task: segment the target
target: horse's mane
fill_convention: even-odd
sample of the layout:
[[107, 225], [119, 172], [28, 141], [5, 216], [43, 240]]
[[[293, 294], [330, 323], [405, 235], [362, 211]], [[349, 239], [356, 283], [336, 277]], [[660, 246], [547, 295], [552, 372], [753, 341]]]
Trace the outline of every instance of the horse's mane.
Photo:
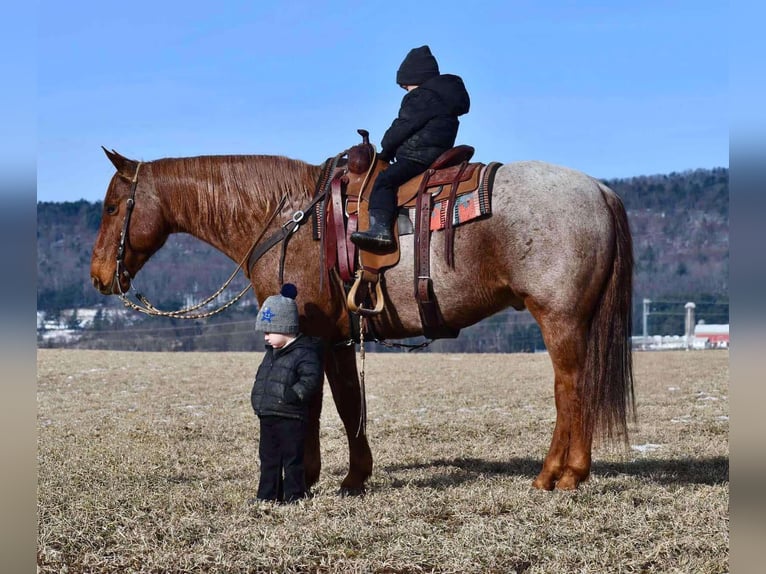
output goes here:
[[221, 229], [228, 224], [247, 223], [242, 215], [249, 214], [252, 218], [271, 211], [284, 195], [301, 203], [313, 193], [321, 168], [301, 161], [279, 156], [255, 155], [220, 155], [161, 159], [150, 162], [155, 186], [161, 195], [165, 195], [170, 203], [169, 207], [177, 213], [196, 213], [196, 220], [210, 228]]

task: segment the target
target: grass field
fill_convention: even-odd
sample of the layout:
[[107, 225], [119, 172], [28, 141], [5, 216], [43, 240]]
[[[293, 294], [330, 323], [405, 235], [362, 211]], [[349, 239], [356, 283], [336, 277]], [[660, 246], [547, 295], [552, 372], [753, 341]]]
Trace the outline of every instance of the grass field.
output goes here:
[[630, 449], [601, 445], [594, 450], [593, 476], [575, 492], [539, 492], [529, 487], [547, 451], [555, 416], [551, 367], [547, 355], [367, 354], [368, 432], [375, 459], [374, 473], [363, 498], [341, 498], [335, 493], [347, 469], [347, 443], [327, 387], [321, 425], [323, 470], [313, 498], [293, 506], [246, 505], [258, 482], [258, 426], [248, 401], [259, 353], [139, 353], [40, 349], [38, 353], [38, 572], [116, 572], [356, 572], [398, 573], [421, 572], [559, 573], [590, 572], [724, 573], [728, 571], [729, 531], [729, 356], [727, 351], [640, 353], [634, 355], [639, 421], [631, 426]]

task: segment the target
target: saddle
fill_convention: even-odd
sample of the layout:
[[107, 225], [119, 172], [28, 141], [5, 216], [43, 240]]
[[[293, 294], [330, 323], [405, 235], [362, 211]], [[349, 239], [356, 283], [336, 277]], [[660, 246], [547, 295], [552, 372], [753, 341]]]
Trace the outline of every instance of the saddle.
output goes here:
[[353, 284], [348, 291], [347, 302], [350, 311], [370, 317], [382, 312], [384, 303], [381, 276], [386, 269], [395, 266], [400, 260], [399, 235], [413, 233], [412, 220], [414, 216], [414, 242], [415, 248], [414, 277], [415, 297], [418, 304], [425, 336], [432, 339], [457, 337], [459, 330], [448, 327], [443, 321], [430, 274], [430, 251], [431, 231], [444, 229], [445, 257], [448, 268], [454, 268], [454, 226], [479, 217], [491, 215], [490, 202], [491, 183], [499, 164], [470, 163], [475, 148], [467, 145], [459, 145], [443, 153], [424, 173], [413, 178], [400, 187], [397, 194], [399, 217], [393, 226], [398, 248], [393, 253], [381, 255], [357, 249], [349, 238], [354, 231], [369, 227], [368, 201], [375, 178], [388, 166], [387, 162], [377, 160], [374, 146], [370, 144], [367, 130], [357, 130], [364, 141], [345, 151], [346, 160], [336, 158], [333, 174], [329, 178], [329, 192], [323, 209], [318, 214], [323, 224], [315, 226], [315, 236], [320, 235], [324, 245], [323, 253], [327, 270], [336, 268], [345, 285]]

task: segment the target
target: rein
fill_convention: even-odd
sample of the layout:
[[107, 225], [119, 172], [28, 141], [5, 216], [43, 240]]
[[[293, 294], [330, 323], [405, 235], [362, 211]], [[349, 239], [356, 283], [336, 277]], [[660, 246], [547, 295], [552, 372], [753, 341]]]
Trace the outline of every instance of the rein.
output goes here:
[[[248, 290], [252, 289], [252, 284], [249, 284], [230, 300], [218, 308], [206, 313], [192, 313], [216, 299], [234, 279], [242, 268], [246, 259], [243, 259], [230, 276], [214, 294], [193, 306], [173, 311], [164, 311], [157, 309], [141, 292], [136, 292], [136, 298], [142, 303], [143, 307], [129, 300], [124, 292], [120, 291], [120, 297], [124, 304], [132, 309], [148, 315], [185, 319], [197, 319], [210, 317], [223, 311], [231, 306], [242, 298]], [[248, 251], [245, 257], [247, 258], [265, 233], [285, 202], [286, 198], [284, 195], [261, 232]]]
[[[310, 212], [318, 202], [322, 200], [327, 193], [326, 188], [316, 195], [307, 207], [298, 211], [260, 246], [256, 248], [270, 226], [285, 204], [287, 196], [283, 195], [262, 230], [232, 274], [216, 292], [196, 305], [173, 311], [165, 311], [158, 309], [141, 293], [137, 291], [135, 297], [139, 300], [140, 305], [128, 299], [128, 293], [122, 290], [119, 279], [121, 274], [131, 277], [124, 265], [124, 259], [131, 217], [135, 204], [135, 199], [139, 169], [143, 162], [139, 162], [131, 184], [130, 196], [127, 201], [127, 210], [122, 229], [117, 254], [114, 281], [117, 287], [119, 297], [125, 306], [147, 315], [186, 319], [198, 319], [207, 318], [223, 311], [241, 299], [252, 286], [251, 282], [233, 298], [216, 309], [205, 313], [192, 313], [216, 299], [234, 279], [240, 270], [244, 270], [247, 275], [258, 260], [277, 244], [283, 242], [280, 258], [279, 277], [280, 285], [283, 281], [284, 262], [288, 240], [306, 220], [304, 215]], [[133, 281], [131, 281], [131, 289], [135, 290]]]

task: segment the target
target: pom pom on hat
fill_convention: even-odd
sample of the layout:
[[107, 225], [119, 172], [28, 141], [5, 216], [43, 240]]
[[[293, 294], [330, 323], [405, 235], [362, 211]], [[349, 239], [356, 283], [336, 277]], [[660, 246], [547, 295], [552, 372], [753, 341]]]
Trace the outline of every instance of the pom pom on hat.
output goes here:
[[280, 290], [280, 294], [284, 297], [291, 299], [295, 299], [297, 296], [297, 288], [294, 284], [290, 283], [285, 283]]

